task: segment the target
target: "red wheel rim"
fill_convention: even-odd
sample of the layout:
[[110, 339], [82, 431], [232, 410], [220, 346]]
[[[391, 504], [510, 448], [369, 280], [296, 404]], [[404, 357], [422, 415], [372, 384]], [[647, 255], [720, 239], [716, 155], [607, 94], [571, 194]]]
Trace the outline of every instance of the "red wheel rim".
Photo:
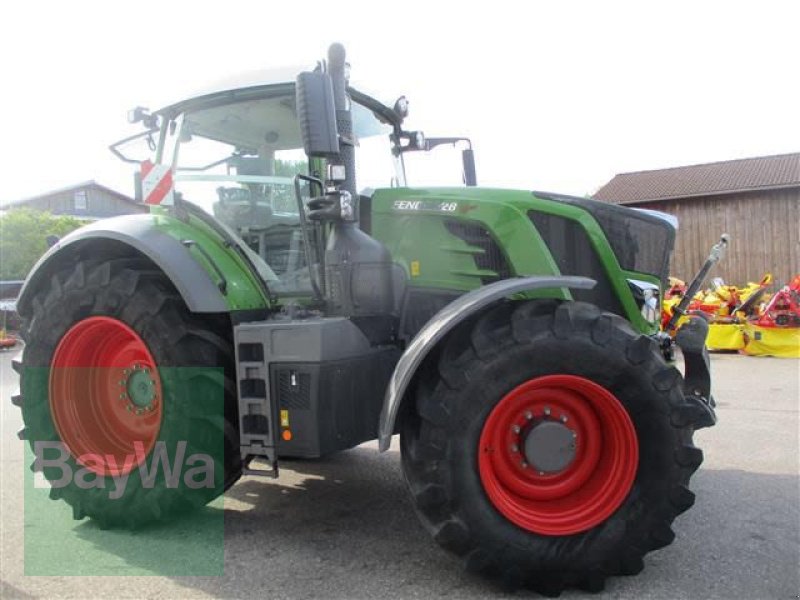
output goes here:
[[74, 324], [59, 342], [51, 363], [49, 386], [49, 400], [56, 430], [73, 457], [86, 468], [101, 475], [118, 475], [127, 473], [140, 464], [153, 447], [160, 430], [162, 414], [162, 387], [155, 361], [144, 342], [134, 330], [121, 321], [108, 317], [91, 317]]
[[[638, 464], [638, 443], [634, 426], [626, 410], [612, 393], [590, 380], [572, 375], [552, 375], [532, 379], [516, 387], [500, 400], [490, 413], [483, 427], [479, 443], [479, 474], [484, 489], [495, 508], [513, 523], [530, 532], [547, 535], [569, 535], [588, 530], [609, 518], [626, 498], [633, 484]], [[571, 461], [558, 471], [542, 472], [532, 464], [525, 443], [532, 430], [543, 423], [557, 424], [561, 435], [569, 435], [573, 440]]]

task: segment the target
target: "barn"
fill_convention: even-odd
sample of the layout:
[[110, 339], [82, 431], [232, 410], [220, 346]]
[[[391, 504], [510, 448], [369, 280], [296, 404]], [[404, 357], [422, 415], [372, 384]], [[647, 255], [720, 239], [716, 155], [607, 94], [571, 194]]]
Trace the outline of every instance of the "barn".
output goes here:
[[136, 202], [133, 198], [91, 180], [0, 205], [0, 210], [10, 210], [24, 207], [49, 212], [55, 215], [68, 215], [83, 220], [96, 220], [121, 215], [148, 212], [148, 208], [142, 204]]
[[738, 285], [759, 280], [766, 271], [773, 273], [777, 285], [782, 285], [800, 271], [800, 152], [646, 171], [618, 174], [594, 194], [595, 199], [606, 202], [660, 211], [676, 216], [680, 221], [672, 263], [672, 275], [685, 280], [691, 279], [703, 263], [711, 247], [723, 232], [731, 235], [731, 246], [724, 260], [715, 268], [714, 275], [722, 277], [727, 283]]

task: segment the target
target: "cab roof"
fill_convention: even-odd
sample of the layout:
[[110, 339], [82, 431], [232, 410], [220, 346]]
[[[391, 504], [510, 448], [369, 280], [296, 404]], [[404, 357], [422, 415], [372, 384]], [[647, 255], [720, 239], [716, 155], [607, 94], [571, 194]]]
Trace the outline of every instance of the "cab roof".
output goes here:
[[172, 102], [154, 112], [167, 116], [171, 116], [183, 111], [190, 105], [212, 103], [221, 99], [230, 99], [237, 96], [243, 99], [251, 96], [260, 94], [271, 88], [288, 92], [293, 88], [296, 76], [308, 67], [296, 66], [273, 69], [253, 70], [235, 74], [221, 79], [196, 91], [188, 96]]

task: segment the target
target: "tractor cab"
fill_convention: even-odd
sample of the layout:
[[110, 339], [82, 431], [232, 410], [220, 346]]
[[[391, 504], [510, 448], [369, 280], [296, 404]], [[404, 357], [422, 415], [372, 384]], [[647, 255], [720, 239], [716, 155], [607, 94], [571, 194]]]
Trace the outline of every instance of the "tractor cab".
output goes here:
[[[129, 122], [142, 122], [147, 131], [113, 144], [111, 150], [127, 162], [137, 162], [121, 149], [134, 140], [146, 140], [151, 150], [150, 162], [170, 169], [174, 190], [180, 199], [211, 214], [240, 241], [275, 295], [294, 296], [318, 293], [323, 275], [310, 273], [309, 267], [321, 269], [328, 229], [323, 218], [306, 224], [309, 200], [344, 182], [329, 171], [332, 156], [310, 156], [303, 140], [297, 104], [297, 85], [285, 70], [218, 85], [192, 98], [166, 106], [152, 114], [140, 107], [129, 112]], [[407, 185], [404, 157], [409, 152], [429, 151], [442, 145], [463, 146], [463, 182], [475, 186], [475, 169], [470, 140], [460, 137], [428, 138], [420, 131], [404, 131], [401, 124], [408, 113], [408, 101], [402, 95], [391, 108], [365, 93], [348, 87], [352, 132], [342, 139], [342, 145], [358, 146], [352, 171], [359, 172], [359, 192]], [[137, 197], [148, 203], [141, 190], [141, 176], [138, 172]], [[359, 208], [358, 193], [352, 206]]]
[[[140, 109], [131, 111], [130, 120], [144, 122], [153, 150], [152, 163], [171, 168], [174, 190], [181, 199], [211, 214], [251, 251], [250, 258], [258, 263], [272, 291], [279, 295], [302, 295], [314, 292], [308, 266], [321, 253], [322, 233], [320, 226], [304, 229], [304, 208], [313, 193], [306, 178], [295, 188], [295, 177], [319, 176], [324, 164], [319, 160], [310, 160], [304, 150], [298, 120], [294, 82], [287, 81], [265, 84], [231, 88], [225, 86], [197, 97], [168, 106], [151, 115]], [[369, 182], [386, 188], [404, 179], [402, 164], [391, 155], [389, 136], [391, 129], [362, 104], [353, 104], [354, 139], [372, 146], [384, 145], [385, 155], [364, 157], [381, 168], [368, 171], [381, 173], [382, 181]], [[131, 161], [115, 146], [111, 149]]]

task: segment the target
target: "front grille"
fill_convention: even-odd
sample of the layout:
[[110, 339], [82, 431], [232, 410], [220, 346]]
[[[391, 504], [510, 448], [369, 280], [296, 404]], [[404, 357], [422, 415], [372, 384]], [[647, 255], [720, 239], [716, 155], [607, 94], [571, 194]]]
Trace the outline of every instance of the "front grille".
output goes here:
[[605, 310], [623, 316], [625, 314], [618, 297], [611, 286], [611, 282], [584, 229], [578, 222], [559, 216], [536, 211], [529, 211], [528, 215], [547, 246], [562, 275], [582, 276], [594, 279], [597, 283], [592, 290], [574, 289], [569, 290], [575, 300], [592, 303]]
[[669, 262], [675, 239], [675, 228], [662, 218], [644, 211], [605, 203], [589, 199], [539, 192], [533, 192], [537, 197], [578, 206], [589, 212], [598, 223], [616, 256], [621, 268], [626, 270], [654, 275], [660, 278], [665, 286], [668, 275]]
[[664, 251], [671, 246], [670, 238], [674, 235], [670, 227], [663, 224], [651, 222], [630, 214], [623, 216], [611, 214], [604, 211], [595, 211], [594, 215], [610, 244], [622, 269], [659, 276], [663, 281], [668, 274], [669, 251]]
[[469, 245], [481, 249], [482, 253], [472, 255], [477, 269], [493, 271], [495, 274], [481, 277], [482, 284], [486, 284], [508, 278], [512, 276], [510, 267], [504, 253], [486, 228], [481, 223], [450, 220], [444, 222], [447, 231], [452, 235], [459, 238]]

